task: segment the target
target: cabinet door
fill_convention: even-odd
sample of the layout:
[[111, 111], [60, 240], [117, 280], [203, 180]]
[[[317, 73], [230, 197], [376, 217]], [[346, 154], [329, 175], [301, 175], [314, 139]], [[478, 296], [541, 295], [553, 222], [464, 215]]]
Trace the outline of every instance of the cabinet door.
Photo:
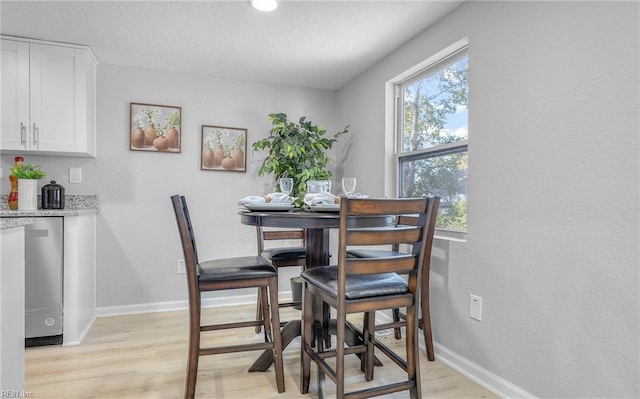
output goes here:
[[89, 48], [10, 39], [3, 36], [0, 73], [2, 86], [1, 111], [0, 154], [24, 154], [71, 156], [96, 156], [95, 109], [95, 82], [96, 62]]
[[41, 151], [67, 151], [72, 152], [76, 150], [76, 138], [78, 129], [76, 125], [77, 105], [80, 97], [78, 91], [84, 89], [76, 79], [76, 52], [74, 48], [54, 46], [31, 43], [30, 48], [30, 73], [31, 149]]
[[8, 392], [23, 392], [24, 388], [25, 354], [24, 345], [25, 327], [25, 248], [24, 227], [13, 228], [0, 230], [0, 364], [0, 396], [9, 397]]
[[29, 43], [2, 39], [1, 44], [1, 100], [1, 114], [0, 149], [13, 150], [24, 150], [29, 148], [29, 127], [30, 123], [29, 112]]

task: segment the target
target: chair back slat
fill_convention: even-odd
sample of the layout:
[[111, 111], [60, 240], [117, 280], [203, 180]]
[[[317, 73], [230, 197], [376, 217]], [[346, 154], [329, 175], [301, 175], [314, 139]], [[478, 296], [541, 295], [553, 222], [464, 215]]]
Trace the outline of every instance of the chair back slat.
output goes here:
[[261, 226], [256, 226], [257, 236], [258, 254], [261, 254], [266, 248], [267, 250], [266, 242], [271, 241], [276, 241], [295, 240], [300, 241], [302, 246], [304, 246], [306, 237], [304, 229], [270, 230], [266, 230]]
[[399, 215], [397, 219], [397, 225], [399, 225], [416, 226], [418, 222], [418, 218], [414, 215]]
[[399, 227], [395, 227], [372, 229], [355, 229], [347, 231], [347, 245], [382, 245], [391, 244], [412, 243], [419, 240], [421, 235], [422, 231], [419, 227], [411, 226], [403, 226]]
[[297, 239], [304, 239], [303, 230], [281, 230], [277, 231], [273, 230], [271, 231], [263, 231], [263, 236], [264, 240], [276, 240]]
[[405, 199], [368, 199], [364, 201], [361, 199], [354, 199], [347, 201], [349, 214], [356, 215], [391, 215], [414, 214], [418, 214], [424, 212], [424, 198], [407, 198]]
[[401, 274], [407, 274], [413, 272], [416, 262], [416, 256], [412, 254], [407, 254], [403, 256], [396, 256], [384, 258], [383, 257], [371, 258], [347, 258], [345, 265], [347, 275], [355, 275], [374, 274], [394, 272]]

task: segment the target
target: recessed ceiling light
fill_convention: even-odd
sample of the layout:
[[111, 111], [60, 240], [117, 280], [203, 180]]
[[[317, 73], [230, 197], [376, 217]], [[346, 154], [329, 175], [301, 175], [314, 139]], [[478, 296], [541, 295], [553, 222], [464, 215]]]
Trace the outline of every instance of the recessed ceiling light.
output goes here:
[[275, 10], [278, 6], [278, 4], [276, 0], [251, 0], [251, 4], [254, 8], [258, 10], [267, 12]]

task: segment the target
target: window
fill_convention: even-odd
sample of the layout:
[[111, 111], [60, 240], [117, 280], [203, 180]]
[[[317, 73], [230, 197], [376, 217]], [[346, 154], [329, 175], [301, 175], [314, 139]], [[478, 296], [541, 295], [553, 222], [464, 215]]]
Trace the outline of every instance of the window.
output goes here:
[[426, 68], [409, 78], [397, 84], [397, 125], [396, 129], [399, 187], [399, 197], [418, 197], [426, 195], [441, 196], [440, 209], [437, 222], [437, 228], [466, 231], [467, 227], [467, 151], [468, 125], [467, 109], [468, 101], [468, 60], [466, 48]]

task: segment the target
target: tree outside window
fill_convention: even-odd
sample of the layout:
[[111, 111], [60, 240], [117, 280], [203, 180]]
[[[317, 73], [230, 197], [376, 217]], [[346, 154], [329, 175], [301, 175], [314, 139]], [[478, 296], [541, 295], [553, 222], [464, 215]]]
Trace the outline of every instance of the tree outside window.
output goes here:
[[441, 196], [437, 227], [456, 230], [467, 230], [467, 190], [468, 86], [468, 58], [465, 51], [426, 69], [419, 75], [399, 84], [398, 119], [399, 152], [398, 156], [400, 197]]

